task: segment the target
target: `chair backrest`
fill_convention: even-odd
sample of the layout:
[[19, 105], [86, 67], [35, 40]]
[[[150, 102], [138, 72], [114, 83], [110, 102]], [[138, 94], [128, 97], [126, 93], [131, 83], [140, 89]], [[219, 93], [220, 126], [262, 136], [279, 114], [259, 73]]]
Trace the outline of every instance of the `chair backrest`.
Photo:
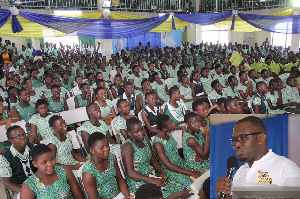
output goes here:
[[[0, 142], [3, 142], [8, 140], [8, 139], [6, 135], [6, 125], [1, 125], [0, 128]], [[26, 122], [24, 120], [20, 120], [22, 121], [19, 121], [15, 123], [11, 123], [11, 126], [18, 125], [23, 128], [24, 132], [27, 133], [26, 126]]]
[[177, 144], [177, 149], [182, 148], [182, 130], [174, 130], [176, 131], [172, 131], [171, 135], [172, 135]]
[[72, 124], [89, 120], [88, 116], [86, 112], [86, 107], [83, 107], [79, 108], [71, 110], [60, 112], [59, 115], [62, 116], [65, 121], [66, 121], [67, 125]]
[[88, 197], [86, 192], [84, 186], [82, 179], [82, 171], [85, 164], [84, 164], [78, 169], [77, 173], [77, 177], [79, 184], [80, 187], [84, 194], [84, 198], [87, 199]]
[[165, 80], [165, 83], [167, 86], [169, 90], [171, 86], [171, 84], [174, 78], [169, 78]]
[[116, 116], [111, 122], [111, 125], [113, 133], [115, 136], [118, 143], [120, 144], [121, 142], [118, 137], [118, 134], [115, 128], [114, 129], [114, 124], [117, 118]]
[[121, 150], [122, 149], [118, 149], [114, 151], [114, 154], [117, 160], [118, 166], [120, 170], [122, 176], [125, 180], [126, 174], [125, 169], [122, 161]]
[[78, 135], [75, 130], [71, 130], [73, 131], [69, 131], [68, 134], [72, 136], [71, 138], [72, 144], [74, 149], [78, 149], [81, 150], [82, 155], [85, 157], [88, 155], [87, 150], [86, 150], [83, 142], [81, 136]]
[[164, 105], [163, 103], [161, 107], [160, 107], [163, 112], [164, 112], [165, 108], [167, 103], [165, 101]]
[[144, 125], [145, 127], [144, 119], [143, 121], [142, 115], [142, 111], [144, 110], [141, 110], [138, 114], [138, 118], [141, 122], [143, 127]]
[[252, 106], [253, 99], [250, 99], [248, 102], [248, 107], [250, 111], [251, 114], [255, 114], [255, 113]]
[[198, 178], [190, 185], [191, 191], [195, 193], [194, 195], [198, 195], [199, 191], [200, 190], [202, 185], [206, 179], [210, 177], [210, 171], [207, 171]]
[[110, 81], [113, 82], [114, 82], [114, 78], [117, 73], [117, 71], [115, 70], [111, 70], [110, 73]]
[[211, 101], [210, 95], [207, 96], [207, 97], [211, 107], [212, 106], [213, 106], [212, 102]]
[[113, 99], [112, 102], [114, 108], [117, 115], [119, 113], [117, 107], [117, 103], [119, 99], [120, 98], [115, 98], [117, 99]]
[[71, 110], [75, 109], [75, 101], [74, 100], [75, 96], [71, 97], [70, 97], [66, 100], [69, 110]]

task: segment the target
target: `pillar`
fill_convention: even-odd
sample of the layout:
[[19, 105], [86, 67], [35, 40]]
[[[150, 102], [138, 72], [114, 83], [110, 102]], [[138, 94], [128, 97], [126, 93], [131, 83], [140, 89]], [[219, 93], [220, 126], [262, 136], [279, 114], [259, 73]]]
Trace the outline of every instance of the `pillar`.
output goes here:
[[[299, 44], [300, 38], [300, 34], [292, 34], [291, 41], [291, 45], [290, 49], [295, 52], [299, 52], [299, 48], [300, 48]], [[299, 9], [298, 7], [294, 7], [293, 11], [293, 15], [298, 15], [300, 14]], [[300, 25], [299, 23], [298, 25]]]

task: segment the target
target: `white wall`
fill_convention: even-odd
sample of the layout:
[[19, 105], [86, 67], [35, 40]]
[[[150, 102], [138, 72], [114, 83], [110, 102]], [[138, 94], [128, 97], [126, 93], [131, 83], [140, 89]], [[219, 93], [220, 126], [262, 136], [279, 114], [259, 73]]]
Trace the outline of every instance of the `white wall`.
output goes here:
[[95, 39], [95, 50], [97, 50], [98, 42], [101, 42], [102, 54], [102, 55], [107, 57], [106, 61], [107, 60], [108, 61], [109, 60], [111, 56], [109, 55], [113, 54], [112, 43], [112, 39]]
[[299, 153], [300, 149], [299, 145], [300, 141], [300, 132], [299, 134], [300, 125], [299, 120], [300, 122], [300, 115], [298, 114], [294, 114], [296, 115], [289, 115], [288, 126], [288, 157], [293, 161], [300, 167], [300, 157]]
[[1, 37], [2, 37], [2, 44], [6, 43], [5, 42], [5, 40], [9, 40], [12, 42], [10, 43], [15, 43], [16, 46], [18, 50], [21, 50], [22, 49], [22, 45], [28, 46], [27, 45], [26, 40], [25, 38], [11, 37], [5, 36], [0, 36]]

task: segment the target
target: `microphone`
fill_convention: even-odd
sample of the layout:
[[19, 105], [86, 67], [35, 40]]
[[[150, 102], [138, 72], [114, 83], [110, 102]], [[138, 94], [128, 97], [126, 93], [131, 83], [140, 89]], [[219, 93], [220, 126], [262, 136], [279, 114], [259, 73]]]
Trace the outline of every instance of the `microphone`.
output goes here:
[[[228, 158], [227, 161], [227, 172], [226, 177], [227, 177], [232, 180], [233, 178], [233, 174], [234, 170], [238, 167], [238, 159], [234, 156], [232, 156]], [[221, 193], [219, 198], [222, 199], [223, 199], [227, 198], [227, 194], [223, 192]]]

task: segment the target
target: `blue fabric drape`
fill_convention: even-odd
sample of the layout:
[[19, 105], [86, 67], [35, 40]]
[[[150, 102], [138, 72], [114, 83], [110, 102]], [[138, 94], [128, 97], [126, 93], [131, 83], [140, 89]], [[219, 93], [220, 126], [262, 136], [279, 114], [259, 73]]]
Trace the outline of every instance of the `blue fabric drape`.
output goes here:
[[6, 10], [0, 9], [0, 28], [5, 24], [10, 17], [11, 13], [11, 11], [10, 10]]
[[176, 30], [175, 21], [174, 22], [174, 17], [172, 15], [172, 30]]
[[232, 16], [232, 13], [230, 12], [225, 12], [223, 13], [216, 13], [192, 14], [175, 14], [174, 16], [179, 19], [183, 21], [187, 21], [187, 22], [196, 24], [207, 25], [213, 24], [218, 22], [223, 21]]
[[23, 28], [18, 20], [16, 15], [12, 15], [12, 32], [15, 33], [21, 32], [23, 29]]
[[232, 17], [232, 22], [231, 29], [229, 30], [234, 30], [235, 22], [236, 15], [234, 14]]
[[[219, 177], [223, 177], [226, 175], [227, 167], [227, 159], [231, 156], [236, 156], [232, 146], [229, 141], [232, 136], [232, 132], [236, 122], [226, 123], [218, 125], [212, 125], [210, 129], [210, 166], [210, 183], [211, 181], [210, 190], [210, 198], [217, 198], [215, 190], [216, 190], [216, 183]], [[263, 119], [265, 125], [267, 130], [267, 145], [270, 150], [271, 148], [273, 152], [279, 155], [287, 157], [288, 153], [287, 141], [288, 137], [288, 115], [279, 115], [272, 117]], [[245, 163], [239, 162], [239, 167]]]
[[141, 42], [143, 47], [145, 48], [148, 42], [150, 42], [150, 46], [154, 49], [157, 47], [155, 46], [161, 47], [161, 34], [159, 33], [145, 33], [147, 34], [140, 35], [133, 37], [127, 38], [127, 47], [131, 50], [138, 46], [139, 42]]
[[[260, 29], [271, 32], [294, 34], [300, 34], [300, 15], [282, 16], [263, 15], [245, 14], [239, 13], [238, 15], [240, 18], [248, 23], [253, 26]], [[283, 25], [277, 26], [275, 26], [282, 23], [284, 23]]]
[[122, 20], [97, 20], [86, 27], [77, 31], [77, 35], [79, 36], [91, 38], [106, 39], [116, 39], [120, 38], [133, 37], [135, 36], [144, 34], [148, 32], [158, 26], [169, 18], [169, 14], [165, 14], [167, 15], [157, 17], [140, 19]]

